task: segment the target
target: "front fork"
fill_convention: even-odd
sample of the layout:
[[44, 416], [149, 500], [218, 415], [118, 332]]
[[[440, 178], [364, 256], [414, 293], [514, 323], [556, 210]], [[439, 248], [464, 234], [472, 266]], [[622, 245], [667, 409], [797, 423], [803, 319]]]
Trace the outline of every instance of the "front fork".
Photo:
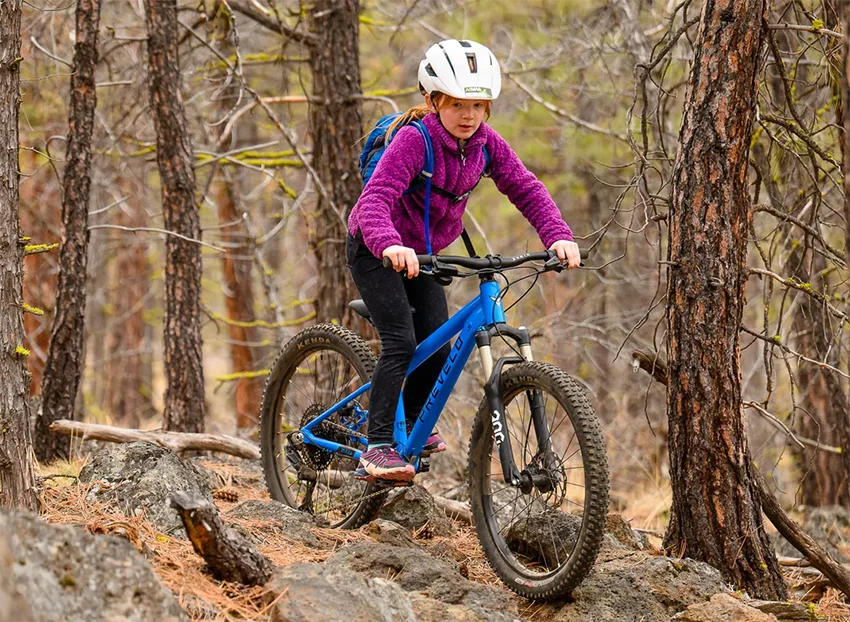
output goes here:
[[[502, 369], [507, 364], [513, 364], [533, 360], [529, 332], [525, 327], [514, 328], [503, 324], [497, 324], [488, 330], [476, 333], [476, 340], [485, 375], [485, 394], [490, 411], [494, 441], [498, 448], [504, 481], [513, 486], [517, 486], [527, 495], [535, 485], [545, 485], [544, 481], [537, 482], [539, 478], [527, 470], [520, 472], [515, 463], [503, 404], [499, 388]], [[538, 450], [544, 456], [551, 455], [551, 441], [542, 398], [538, 391], [527, 392], [531, 407], [531, 417], [538, 443]], [[491, 340], [494, 335], [512, 338], [518, 344], [521, 356], [502, 357], [494, 365], [490, 345]]]

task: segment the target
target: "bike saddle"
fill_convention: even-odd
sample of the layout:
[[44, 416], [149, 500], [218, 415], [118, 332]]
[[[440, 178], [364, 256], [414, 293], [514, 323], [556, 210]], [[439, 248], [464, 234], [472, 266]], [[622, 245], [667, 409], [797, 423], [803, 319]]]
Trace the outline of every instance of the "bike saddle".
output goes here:
[[[361, 316], [371, 323], [371, 315], [365, 303], [362, 299], [357, 299], [349, 302], [348, 306]], [[415, 310], [411, 305], [410, 310], [411, 313], [415, 313]]]

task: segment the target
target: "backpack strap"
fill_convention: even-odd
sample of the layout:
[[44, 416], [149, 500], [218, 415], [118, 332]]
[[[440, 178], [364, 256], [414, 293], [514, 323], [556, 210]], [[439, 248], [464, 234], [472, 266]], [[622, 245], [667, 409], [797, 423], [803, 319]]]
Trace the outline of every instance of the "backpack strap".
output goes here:
[[476, 252], [473, 245], [470, 237], [464, 226], [464, 228], [461, 235], [463, 242], [468, 254], [471, 258], [477, 258], [479, 257]]
[[425, 144], [425, 158], [423, 170], [420, 175], [425, 177], [424, 219], [426, 254], [432, 255], [432, 250], [430, 236], [430, 224], [429, 219], [430, 205], [431, 185], [434, 168], [434, 160], [433, 145], [426, 127], [421, 121], [417, 120], [410, 124], [418, 130], [422, 136]]

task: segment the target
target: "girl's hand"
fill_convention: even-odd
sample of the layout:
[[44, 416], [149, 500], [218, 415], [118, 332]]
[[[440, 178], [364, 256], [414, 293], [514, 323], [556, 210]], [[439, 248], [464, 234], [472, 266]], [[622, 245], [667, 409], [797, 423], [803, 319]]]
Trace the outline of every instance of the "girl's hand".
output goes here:
[[580, 251], [578, 246], [575, 242], [564, 240], [560, 240], [553, 243], [549, 250], [554, 251], [562, 262], [568, 262], [568, 269], [571, 269], [579, 267], [581, 263]]
[[382, 253], [383, 257], [389, 258], [392, 262], [394, 270], [400, 272], [406, 269], [408, 278], [413, 278], [419, 275], [419, 264], [414, 249], [398, 245], [393, 245], [386, 248]]

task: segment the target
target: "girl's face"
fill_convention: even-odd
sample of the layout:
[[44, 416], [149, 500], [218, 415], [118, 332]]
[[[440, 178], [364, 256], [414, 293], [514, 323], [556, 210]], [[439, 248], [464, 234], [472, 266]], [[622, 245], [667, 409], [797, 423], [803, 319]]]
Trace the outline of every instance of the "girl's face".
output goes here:
[[[439, 110], [439, 116], [443, 125], [454, 137], [464, 140], [469, 139], [478, 129], [485, 118], [488, 102], [484, 100], [464, 100], [450, 99], [448, 103], [443, 105]], [[434, 108], [429, 96], [425, 96], [429, 105]]]

